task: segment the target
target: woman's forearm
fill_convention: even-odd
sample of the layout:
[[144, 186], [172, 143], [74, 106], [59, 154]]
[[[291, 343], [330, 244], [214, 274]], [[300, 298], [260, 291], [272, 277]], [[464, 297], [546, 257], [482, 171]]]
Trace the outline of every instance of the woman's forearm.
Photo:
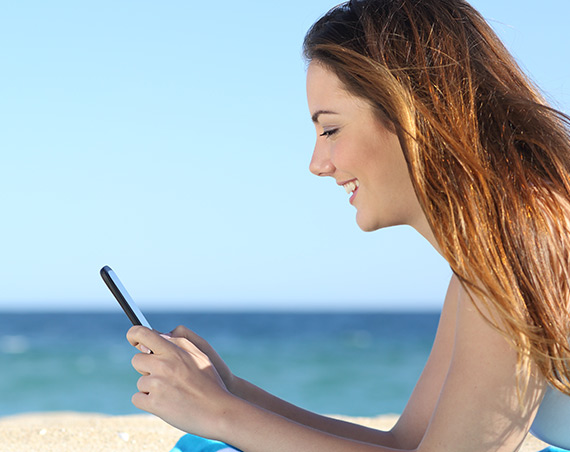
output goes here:
[[392, 452], [398, 449], [390, 448], [342, 437], [303, 425], [269, 411], [251, 403], [236, 397], [229, 405], [218, 425], [219, 433], [219, 439], [247, 452], [265, 452], [269, 450], [276, 452], [296, 452], [300, 451], [309, 452]]
[[360, 425], [320, 415], [306, 410], [289, 403], [267, 392], [245, 380], [236, 377], [235, 384], [232, 391], [236, 396], [259, 407], [300, 424], [310, 427], [313, 429], [340, 437], [377, 445], [398, 449], [398, 444], [397, 438], [390, 432], [386, 432], [377, 430]]

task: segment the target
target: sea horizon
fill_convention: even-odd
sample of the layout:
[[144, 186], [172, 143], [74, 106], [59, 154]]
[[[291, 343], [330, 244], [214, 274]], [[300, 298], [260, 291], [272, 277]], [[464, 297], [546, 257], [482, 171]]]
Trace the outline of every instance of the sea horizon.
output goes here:
[[[160, 312], [148, 309], [145, 313], [153, 328], [166, 332], [182, 323], [197, 332], [213, 345], [235, 374], [247, 379], [278, 396], [312, 411], [352, 416], [373, 416], [386, 413], [401, 413], [430, 351], [439, 315], [435, 312], [229, 312], [204, 312], [196, 311]], [[74, 411], [119, 415], [141, 413], [129, 403], [139, 375], [131, 368], [130, 361], [136, 351], [126, 342], [125, 333], [131, 325], [122, 312], [12, 312], [0, 311], [0, 383], [4, 389], [0, 400], [0, 416], [29, 412]]]

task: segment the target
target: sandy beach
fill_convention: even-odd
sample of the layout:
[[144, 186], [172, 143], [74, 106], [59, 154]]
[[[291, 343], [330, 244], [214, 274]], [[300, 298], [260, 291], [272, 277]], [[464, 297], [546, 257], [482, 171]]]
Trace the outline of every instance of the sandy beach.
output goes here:
[[[22, 452], [26, 451], [57, 452], [145, 451], [168, 452], [183, 433], [157, 418], [147, 415], [111, 416], [98, 414], [67, 412], [57, 412], [55, 413], [34, 413], [0, 418], [0, 452]], [[361, 418], [337, 417], [379, 429], [388, 429], [395, 423], [397, 415], [384, 415], [372, 418]], [[520, 452], [537, 452], [547, 446], [529, 434]]]

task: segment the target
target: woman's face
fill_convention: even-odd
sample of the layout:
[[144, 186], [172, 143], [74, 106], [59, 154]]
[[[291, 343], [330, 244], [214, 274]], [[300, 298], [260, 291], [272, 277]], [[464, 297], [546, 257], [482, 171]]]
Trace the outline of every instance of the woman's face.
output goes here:
[[307, 93], [309, 109], [318, 134], [310, 166], [310, 171], [319, 176], [330, 176], [351, 195], [349, 201], [357, 209], [356, 222], [363, 231], [372, 231], [380, 228], [402, 224], [408, 224], [418, 229], [425, 225], [425, 218], [412, 186], [403, 154], [398, 138], [375, 116], [372, 108], [367, 102], [348, 93], [336, 75], [317, 62], [312, 62], [309, 66], [307, 76]]

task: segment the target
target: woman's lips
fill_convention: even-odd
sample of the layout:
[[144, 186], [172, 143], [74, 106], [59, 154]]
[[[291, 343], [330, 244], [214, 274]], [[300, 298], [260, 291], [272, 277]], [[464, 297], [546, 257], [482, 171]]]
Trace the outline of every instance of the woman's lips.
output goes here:
[[352, 196], [349, 199], [349, 201], [352, 205], [353, 203], [353, 202], [358, 192], [358, 186], [353, 192]]
[[349, 201], [352, 205], [352, 203], [357, 193], [359, 186], [360, 185], [358, 180], [356, 179], [352, 179], [354, 180], [351, 180], [341, 184], [345, 189], [348, 194], [352, 193], [352, 195], [349, 200]]

